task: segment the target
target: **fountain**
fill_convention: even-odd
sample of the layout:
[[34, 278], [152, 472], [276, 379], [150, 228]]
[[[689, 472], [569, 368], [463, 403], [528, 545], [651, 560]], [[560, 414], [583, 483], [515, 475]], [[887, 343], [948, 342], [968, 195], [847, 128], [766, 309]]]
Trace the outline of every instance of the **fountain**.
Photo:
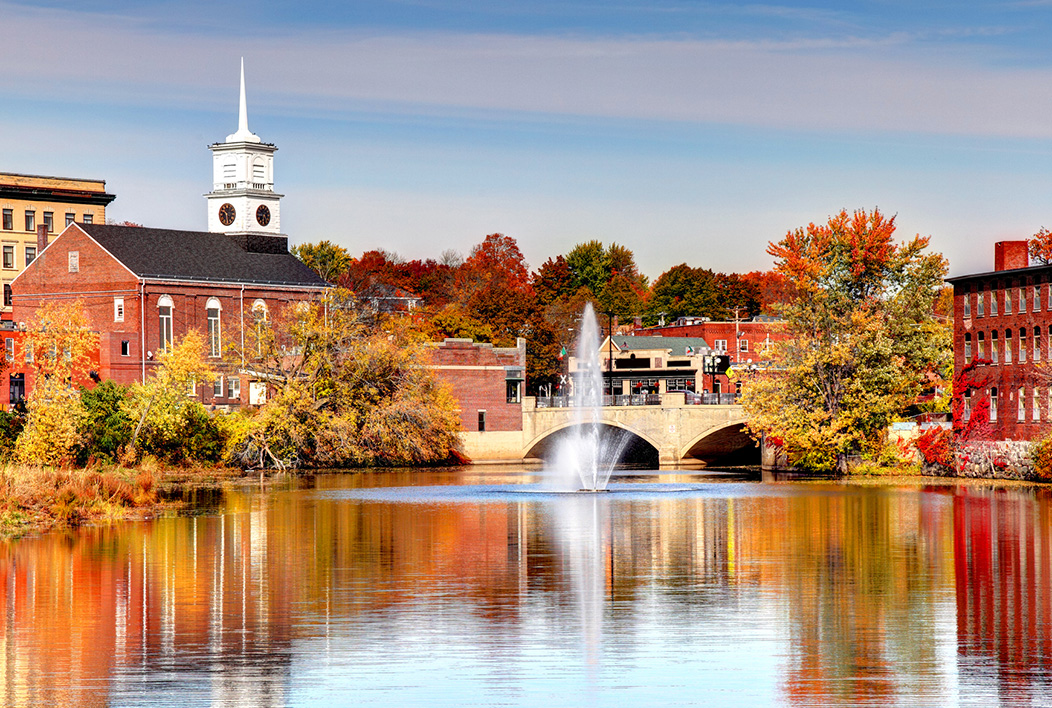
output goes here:
[[548, 470], [550, 478], [562, 491], [605, 492], [611, 473], [621, 457], [627, 437], [605, 432], [601, 420], [604, 384], [599, 361], [599, 330], [593, 307], [588, 303], [583, 312], [576, 355], [579, 370], [573, 373], [573, 395], [575, 406], [575, 424], [566, 436], [557, 443], [556, 451]]

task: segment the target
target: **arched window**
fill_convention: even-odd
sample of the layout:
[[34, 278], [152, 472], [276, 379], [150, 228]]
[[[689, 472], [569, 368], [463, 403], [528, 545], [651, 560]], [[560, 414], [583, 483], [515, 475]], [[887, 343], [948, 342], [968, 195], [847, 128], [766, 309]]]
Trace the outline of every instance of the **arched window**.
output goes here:
[[996, 330], [991, 333], [991, 340], [990, 344], [991, 348], [991, 352], [990, 359], [993, 364], [999, 364], [999, 349], [998, 334]]
[[977, 335], [977, 357], [980, 359], [986, 359], [985, 346], [984, 333], [980, 331]]
[[995, 387], [989, 389], [989, 420], [996, 423], [998, 415], [998, 389]]
[[266, 324], [268, 317], [268, 309], [265, 301], [261, 299], [256, 299], [251, 306], [254, 323], [253, 329], [256, 342], [257, 356], [262, 357], [265, 342], [267, 338], [267, 328]]
[[1041, 359], [1041, 331], [1040, 327], [1035, 327], [1033, 333], [1033, 361], [1038, 363]]
[[1013, 360], [1012, 344], [1013, 338], [1013, 334], [1011, 329], [1006, 329], [1004, 339], [1004, 364], [1011, 364]]
[[268, 309], [265, 301], [261, 299], [256, 299], [252, 305], [252, 311], [255, 321], [266, 321], [268, 317]]
[[1027, 354], [1027, 348], [1026, 329], [1022, 327], [1019, 332], [1019, 340], [1018, 363], [1025, 363]]
[[174, 306], [172, 298], [167, 295], [162, 295], [158, 300], [159, 331], [158, 348], [159, 352], [163, 352], [167, 350], [172, 346], [173, 338], [173, 314]]
[[208, 332], [209, 352], [210, 357], [217, 358], [222, 356], [221, 329], [221, 304], [218, 299], [213, 297], [208, 300], [206, 304], [206, 308]]
[[964, 341], [964, 360], [966, 364], [970, 363], [972, 358], [972, 337], [971, 333], [966, 333]]
[[253, 183], [265, 183], [266, 179], [266, 170], [264, 162], [261, 158], [256, 158], [252, 166]]

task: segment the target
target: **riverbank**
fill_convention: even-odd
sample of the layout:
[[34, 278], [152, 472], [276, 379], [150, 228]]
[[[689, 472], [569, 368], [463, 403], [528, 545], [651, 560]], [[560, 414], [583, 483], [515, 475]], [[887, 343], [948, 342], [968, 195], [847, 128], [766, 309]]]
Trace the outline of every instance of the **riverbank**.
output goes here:
[[244, 478], [246, 473], [240, 469], [220, 467], [168, 468], [151, 465], [128, 468], [123, 467], [72, 469], [45, 468], [30, 466], [8, 465], [0, 468], [0, 537], [17, 536], [98, 521], [143, 518], [161, 511], [180, 507], [183, 503], [174, 500], [170, 492], [197, 487], [216, 487], [227, 481]]

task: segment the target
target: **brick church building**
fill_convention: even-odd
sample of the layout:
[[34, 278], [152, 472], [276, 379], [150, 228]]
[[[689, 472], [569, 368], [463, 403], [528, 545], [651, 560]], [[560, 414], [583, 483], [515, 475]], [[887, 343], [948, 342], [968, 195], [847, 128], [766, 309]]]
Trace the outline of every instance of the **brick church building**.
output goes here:
[[221, 374], [213, 386], [198, 386], [197, 397], [204, 402], [233, 406], [263, 403], [267, 384], [252, 374], [244, 359], [246, 336], [258, 320], [276, 317], [285, 307], [317, 297], [330, 286], [289, 252], [287, 238], [280, 230], [280, 196], [273, 189], [273, 144], [264, 143], [248, 128], [243, 64], [238, 131], [210, 147], [213, 154], [213, 190], [206, 194], [209, 232], [72, 222], [49, 243], [47, 228], [38, 229], [36, 258], [11, 282], [14, 330], [3, 333], [9, 369], [6, 396], [12, 404], [33, 385], [23, 352], [17, 351], [23, 323], [31, 322], [37, 309], [46, 302], [80, 300], [100, 338], [97, 377], [124, 384], [147, 379], [157, 364], [158, 354], [195, 328], [206, 337], [206, 353]]

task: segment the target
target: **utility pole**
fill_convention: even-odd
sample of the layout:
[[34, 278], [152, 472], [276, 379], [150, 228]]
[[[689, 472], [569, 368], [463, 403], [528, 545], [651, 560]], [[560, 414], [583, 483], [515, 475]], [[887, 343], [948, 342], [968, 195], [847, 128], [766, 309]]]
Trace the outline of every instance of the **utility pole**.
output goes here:
[[743, 309], [737, 306], [733, 308], [735, 320], [734, 318], [736, 335], [735, 340], [736, 344], [735, 351], [735, 362], [740, 364], [740, 342], [741, 334], [739, 325], [741, 321], [740, 316], [740, 310]]

